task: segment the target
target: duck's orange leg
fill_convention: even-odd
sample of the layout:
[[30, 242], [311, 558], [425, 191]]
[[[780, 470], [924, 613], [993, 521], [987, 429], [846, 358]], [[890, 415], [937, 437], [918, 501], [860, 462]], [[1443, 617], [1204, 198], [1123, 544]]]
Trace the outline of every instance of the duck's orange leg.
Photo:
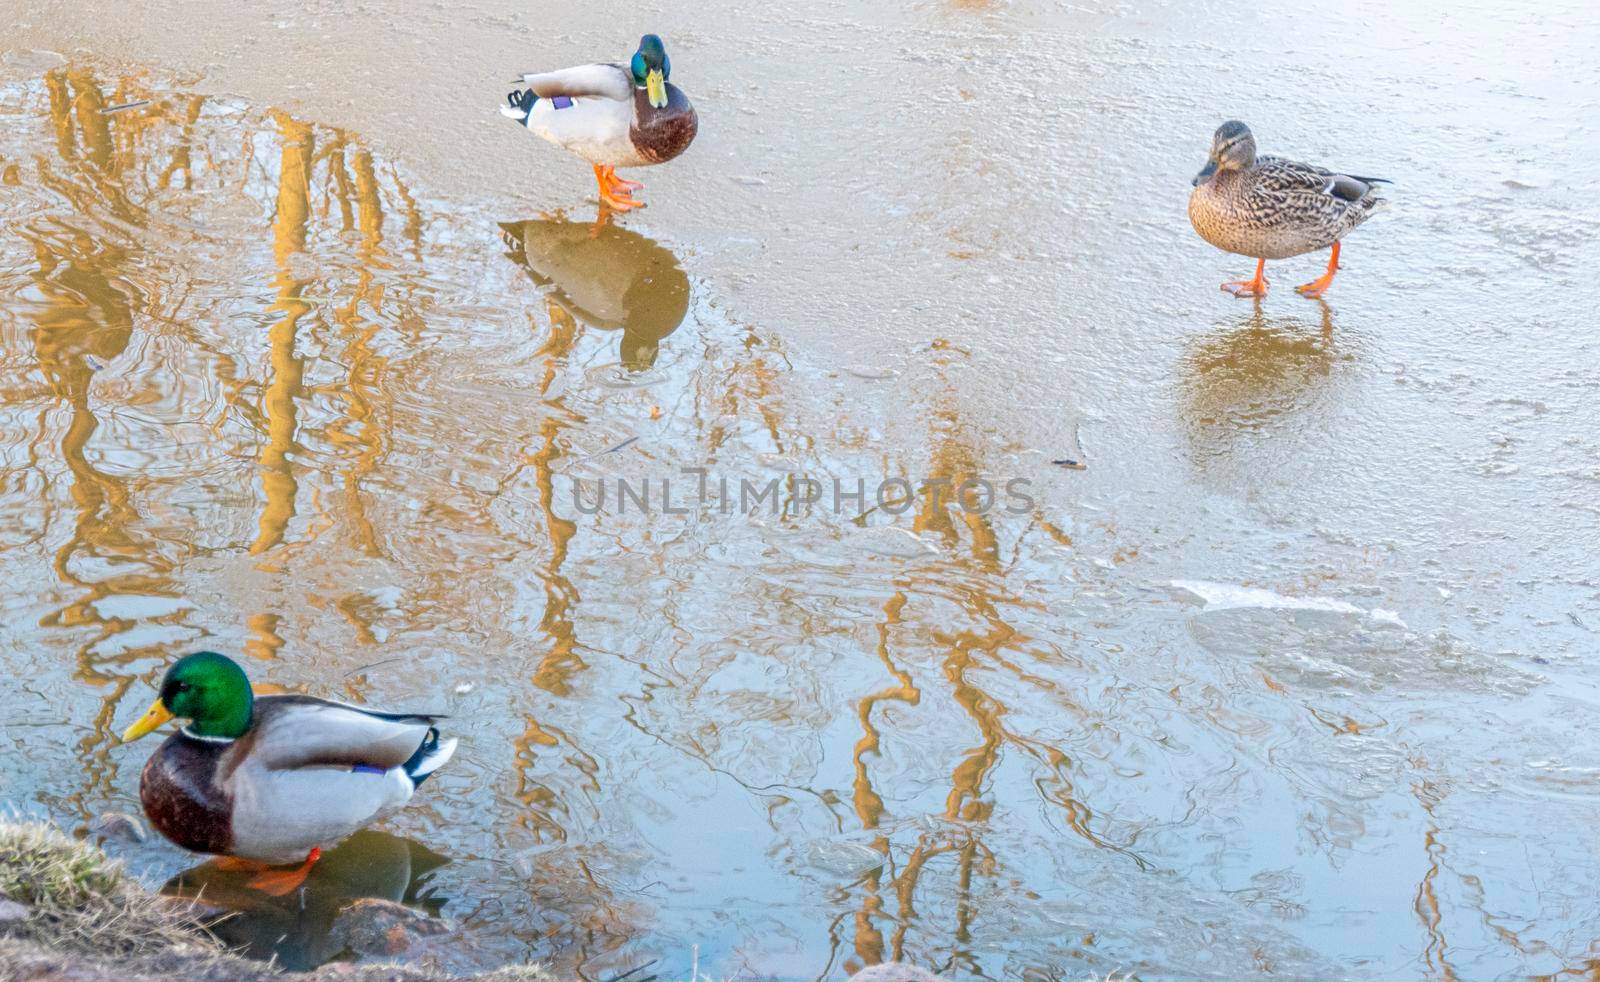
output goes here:
[[302, 885], [305, 881], [312, 867], [321, 857], [320, 848], [313, 848], [300, 866], [289, 869], [276, 869], [263, 872], [253, 878], [245, 885], [273, 896], [285, 896]]
[[1328, 266], [1323, 276], [1311, 282], [1296, 287], [1296, 291], [1309, 298], [1320, 299], [1325, 291], [1331, 284], [1337, 271], [1340, 252], [1340, 244], [1337, 240], [1333, 245]]
[[613, 209], [625, 212], [635, 208], [644, 207], [644, 203], [633, 199], [626, 186], [635, 183], [622, 181], [615, 176], [613, 166], [593, 165], [599, 191], [600, 200]]
[[1266, 295], [1269, 282], [1264, 274], [1265, 258], [1260, 258], [1258, 262], [1254, 278], [1249, 281], [1230, 281], [1220, 285], [1223, 291], [1232, 293], [1236, 297], [1261, 297]]

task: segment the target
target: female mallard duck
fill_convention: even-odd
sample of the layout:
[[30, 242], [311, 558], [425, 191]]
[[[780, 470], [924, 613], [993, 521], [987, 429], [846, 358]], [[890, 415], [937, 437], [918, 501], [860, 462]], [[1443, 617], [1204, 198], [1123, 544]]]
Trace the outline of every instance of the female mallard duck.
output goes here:
[[601, 200], [616, 210], [627, 211], [644, 205], [630, 194], [643, 185], [615, 177], [615, 168], [658, 164], [677, 157], [689, 146], [697, 132], [697, 114], [682, 91], [669, 83], [670, 62], [660, 38], [652, 34], [643, 36], [628, 65], [596, 64], [539, 74], [524, 74], [520, 80], [528, 88], [511, 92], [501, 112], [546, 140], [592, 162]]
[[192, 851], [234, 857], [235, 866], [258, 867], [304, 862], [295, 870], [261, 873], [251, 884], [269, 893], [284, 894], [301, 884], [323, 850], [407, 802], [418, 785], [452, 756], [457, 740], [439, 740], [435, 716], [385, 713], [300, 695], [254, 695], [244, 671], [225, 655], [204, 651], [183, 657], [166, 672], [158, 697], [145, 715], [122, 735], [125, 742], [142, 737], [174, 717], [189, 721], [158, 748], [141, 772], [141, 806], [157, 831], [176, 844]]
[[1254, 138], [1244, 122], [1227, 121], [1216, 130], [1207, 164], [1194, 179], [1189, 205], [1190, 222], [1203, 239], [1224, 251], [1259, 258], [1254, 280], [1223, 283], [1222, 289], [1240, 297], [1265, 295], [1268, 282], [1264, 275], [1265, 260], [1287, 258], [1333, 246], [1325, 275], [1295, 289], [1308, 297], [1321, 298], [1337, 271], [1341, 237], [1363, 222], [1384, 203], [1372, 186], [1386, 179], [1351, 176], [1275, 157], [1257, 156]]

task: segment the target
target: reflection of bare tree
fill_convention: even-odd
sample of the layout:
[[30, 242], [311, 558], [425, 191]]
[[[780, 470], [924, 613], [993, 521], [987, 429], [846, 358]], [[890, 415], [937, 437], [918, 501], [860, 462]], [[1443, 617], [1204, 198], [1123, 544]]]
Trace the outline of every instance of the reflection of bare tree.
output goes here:
[[360, 235], [357, 280], [347, 303], [334, 309], [334, 318], [346, 342], [343, 359], [348, 366], [344, 385], [339, 391], [354, 433], [341, 424], [329, 427], [326, 434], [331, 443], [354, 450], [354, 457], [343, 478], [345, 508], [361, 549], [370, 557], [384, 554], [368, 513], [361, 485], [374, 471], [383, 457], [383, 420], [378, 414], [377, 383], [386, 369], [389, 360], [373, 349], [373, 340], [383, 325], [362, 315], [361, 305], [375, 302], [375, 264], [383, 262], [383, 206], [370, 152], [358, 149], [354, 155], [355, 179], [353, 185], [345, 164], [346, 137], [341, 136], [330, 143], [327, 159], [344, 229], [357, 225]]
[[[946, 698], [975, 729], [979, 740], [953, 763], [943, 818], [952, 825], [944, 832], [920, 832], [912, 842], [898, 847], [891, 835], [873, 839], [873, 847], [885, 855], [886, 865], [863, 880], [855, 924], [854, 954], [862, 965], [906, 957], [908, 934], [919, 921], [916, 899], [924, 875], [935, 866], [951, 875], [938, 892], [951, 898], [953, 923], [936, 927], [921, 920], [921, 931], [947, 940], [950, 962], [944, 967], [982, 975], [974, 955], [964, 948], [981, 907], [974, 898], [974, 879], [999, 877], [1001, 860], [985, 840], [984, 828], [996, 808], [989, 785], [1006, 752], [1018, 753], [1033, 761], [1040, 775], [1034, 785], [1057, 810], [1064, 825], [1092, 845], [1124, 854], [1140, 869], [1145, 861], [1094, 830], [1094, 812], [1074, 791], [1072, 758], [1062, 748], [1006, 726], [1007, 705], [980, 680], [998, 671], [1048, 691], [1057, 702], [1066, 696], [1057, 686], [1027, 670], [1018, 658], [1029, 640], [1012, 622], [1008, 610], [1018, 602], [1005, 589], [994, 510], [982, 510], [976, 497], [961, 495], [962, 486], [986, 476], [954, 410], [935, 407], [929, 416], [936, 424], [925, 484], [917, 490], [911, 528], [943, 540], [951, 566], [936, 579], [899, 577], [879, 628], [879, 658], [898, 684], [864, 697], [857, 705], [862, 732], [854, 757], [856, 813], [864, 829], [878, 829], [884, 820], [884, 802], [872, 785], [870, 758], [880, 751], [883, 737], [872, 716], [875, 709], [889, 699], [924, 705], [929, 698]], [[968, 625], [932, 631], [932, 641], [943, 650], [943, 686], [930, 686], [890, 657], [891, 636], [898, 625], [918, 622], [918, 607], [937, 608], [954, 599], [968, 618]], [[1070, 546], [1070, 536], [1048, 525], [1054, 540]], [[894, 926], [887, 940], [876, 923], [887, 917]], [[885, 891], [893, 898], [893, 910], [885, 909]]]
[[885, 667], [896, 679], [898, 684], [863, 698], [857, 706], [863, 735], [854, 748], [855, 779], [854, 786], [855, 811], [864, 829], [877, 829], [882, 819], [884, 808], [883, 800], [872, 787], [866, 756], [879, 752], [882, 736], [872, 720], [873, 710], [882, 702], [892, 700], [915, 706], [920, 701], [920, 692], [913, 683], [910, 674], [893, 663], [889, 651], [889, 638], [894, 626], [901, 622], [901, 613], [907, 602], [907, 594], [898, 589], [884, 607], [884, 619], [879, 625], [878, 655]]
[[171, 160], [161, 173], [158, 179], [157, 186], [164, 189], [170, 187], [174, 176], [181, 171], [183, 175], [182, 187], [186, 190], [191, 189], [193, 180], [192, 153], [191, 146], [195, 127], [205, 102], [204, 96], [189, 96], [185, 101], [185, 114], [180, 137], [176, 142]]
[[1440, 829], [1433, 813], [1442, 792], [1430, 782], [1422, 781], [1413, 788], [1413, 794], [1429, 817], [1430, 823], [1424, 842], [1428, 863], [1427, 870], [1418, 885], [1414, 901], [1414, 909], [1428, 936], [1428, 943], [1423, 953], [1423, 958], [1432, 975], [1451, 980], [1459, 977], [1448, 957], [1449, 947], [1443, 930], [1443, 916], [1438, 894], [1438, 881], [1445, 866], [1446, 847], [1440, 840]]
[[117, 176], [114, 164], [114, 142], [111, 135], [109, 119], [103, 111], [108, 104], [89, 70], [74, 70], [68, 76], [74, 91], [73, 107], [82, 131], [83, 144], [87, 160], [103, 174], [109, 177]]
[[77, 157], [77, 143], [73, 130], [71, 113], [72, 101], [67, 85], [65, 72], [53, 71], [44, 76], [50, 102], [49, 112], [55, 136], [58, 156], [64, 161], [71, 161]]
[[[559, 696], [570, 695], [569, 677], [586, 667], [577, 652], [577, 639], [571, 611], [578, 598], [576, 587], [562, 572], [577, 525], [557, 513], [552, 466], [560, 456], [558, 441], [562, 426], [559, 418], [551, 415], [540, 424], [537, 444], [525, 461], [534, 468], [539, 508], [549, 541], [549, 553], [543, 568], [545, 604], [539, 627], [550, 643], [533, 676], [535, 686]], [[587, 784], [597, 789], [598, 761], [572, 743], [572, 736], [555, 727], [546, 726], [530, 715], [525, 732], [514, 742], [519, 770], [517, 796], [529, 809], [517, 820], [542, 840], [549, 836], [564, 840], [567, 835], [557, 815], [567, 811], [556, 790], [532, 774], [538, 760], [537, 747], [551, 748], [566, 742], [572, 749]], [[541, 352], [546, 358], [538, 392], [547, 395], [580, 334], [578, 325], [564, 308], [552, 302], [547, 305], [552, 333]]]
[[402, 202], [402, 207], [406, 220], [403, 232], [406, 239], [412, 246], [412, 259], [420, 268], [424, 262], [425, 255], [422, 234], [423, 220], [419, 204], [399, 175], [391, 168], [390, 177], [396, 193]]
[[[116, 769], [106, 752], [112, 741], [112, 715], [131, 678], [106, 672], [95, 646], [127, 627], [124, 622], [101, 615], [95, 601], [119, 592], [167, 593], [169, 564], [129, 529], [139, 519], [127, 482], [104, 471], [88, 452], [100, 425], [91, 394], [96, 370], [121, 355], [131, 341], [136, 295], [122, 282], [121, 273], [133, 254], [127, 245], [95, 237], [86, 230], [64, 225], [30, 225], [22, 231], [33, 247], [38, 267], [32, 278], [40, 303], [28, 306], [35, 358], [57, 401], [71, 412], [59, 444], [62, 461], [71, 477], [70, 495], [76, 511], [73, 533], [56, 551], [54, 566], [59, 582], [83, 590], [82, 596], [43, 620], [43, 626], [98, 625], [99, 631], [78, 648], [77, 678], [110, 689], [79, 749], [90, 787], [77, 796], [77, 807], [87, 816], [86, 798], [115, 779]], [[58, 194], [84, 208], [123, 201], [121, 188], [111, 170], [113, 140], [108, 117], [98, 111], [105, 103], [91, 73], [52, 73], [45, 78], [61, 173], [41, 163], [41, 180]], [[85, 572], [102, 563], [115, 563], [120, 572], [111, 577]], [[77, 156], [80, 143], [90, 151], [86, 162]]]
[[292, 257], [305, 249], [309, 213], [310, 171], [314, 137], [311, 127], [282, 113], [275, 114], [281, 140], [276, 220], [273, 225], [274, 253], [278, 267], [275, 279], [279, 297], [274, 307], [282, 316], [268, 331], [272, 376], [264, 392], [263, 405], [267, 426], [267, 440], [260, 457], [261, 480], [266, 500], [259, 522], [260, 532], [250, 551], [261, 554], [282, 543], [295, 508], [298, 487], [290, 454], [295, 446], [297, 412], [295, 402], [301, 391], [303, 363], [296, 353], [296, 335], [300, 319], [308, 313], [311, 306], [301, 299], [306, 282], [289, 267]]

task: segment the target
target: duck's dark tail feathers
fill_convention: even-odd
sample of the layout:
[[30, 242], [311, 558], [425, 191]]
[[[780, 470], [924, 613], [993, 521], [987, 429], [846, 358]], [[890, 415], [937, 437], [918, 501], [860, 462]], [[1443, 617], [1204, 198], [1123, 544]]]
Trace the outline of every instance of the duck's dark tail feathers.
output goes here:
[[420, 786], [430, 775], [451, 758], [459, 742], [454, 738], [441, 741], [437, 728], [430, 727], [426, 737], [412, 756], [404, 763], [403, 768], [415, 787]]
[[507, 94], [507, 105], [501, 107], [502, 114], [526, 126], [538, 97], [531, 89], [518, 89]]

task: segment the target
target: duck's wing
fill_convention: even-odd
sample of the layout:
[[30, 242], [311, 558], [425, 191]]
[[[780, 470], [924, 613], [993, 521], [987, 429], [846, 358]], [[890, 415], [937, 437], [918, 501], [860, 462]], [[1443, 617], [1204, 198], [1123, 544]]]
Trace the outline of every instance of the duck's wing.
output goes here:
[[632, 100], [634, 87], [631, 73], [618, 64], [593, 64], [543, 73], [524, 73], [519, 81], [541, 99], [563, 96], [571, 98], [598, 97], [621, 101]]
[[1303, 192], [1328, 195], [1346, 202], [1358, 202], [1374, 191], [1377, 183], [1392, 183], [1386, 179], [1348, 175], [1312, 165], [1276, 157], [1264, 156], [1258, 157], [1256, 166], [1260, 179], [1260, 186], [1266, 189], [1287, 192]]
[[435, 715], [387, 713], [301, 695], [259, 696], [255, 702], [255, 716], [250, 731], [237, 741], [230, 755], [235, 766], [247, 758], [270, 770], [324, 767], [368, 767], [386, 770], [407, 764], [428, 737], [431, 726], [442, 717]]

